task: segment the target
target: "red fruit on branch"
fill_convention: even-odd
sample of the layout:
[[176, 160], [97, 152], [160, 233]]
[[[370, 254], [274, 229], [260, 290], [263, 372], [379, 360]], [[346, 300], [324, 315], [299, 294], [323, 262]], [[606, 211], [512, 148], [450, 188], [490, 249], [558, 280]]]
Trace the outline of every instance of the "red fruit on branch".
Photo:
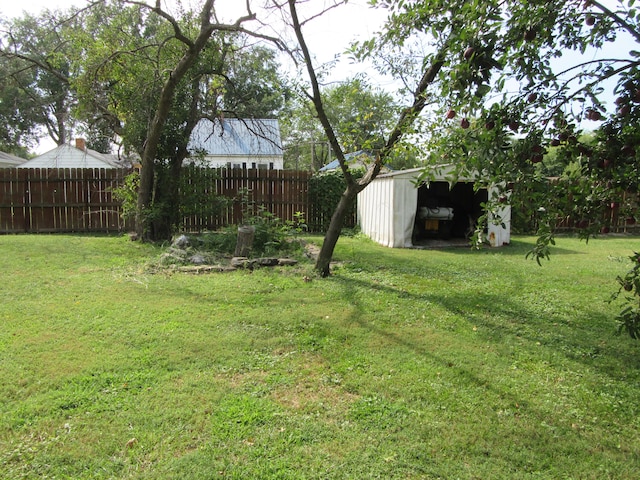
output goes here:
[[465, 129], [469, 128], [470, 124], [470, 122], [465, 118], [463, 118], [460, 123], [460, 126], [464, 129]]
[[513, 120], [509, 122], [508, 126], [512, 131], [517, 132], [519, 128], [519, 124], [517, 121]]
[[621, 149], [622, 156], [623, 155], [629, 157], [635, 156], [636, 152], [634, 147], [628, 144], [625, 144]]
[[543, 159], [543, 155], [541, 154], [533, 154], [530, 159], [531, 163], [535, 163], [533, 164], [540, 163]]
[[534, 92], [533, 92], [528, 95], [527, 100], [530, 103], [532, 103], [536, 101], [538, 96], [538, 94]]
[[631, 109], [630, 105], [626, 104], [620, 107], [617, 113], [619, 117], [624, 117], [628, 115], [629, 115]]
[[446, 115], [447, 120], [448, 119], [453, 119], [456, 115], [456, 111], [452, 109], [449, 109]]
[[471, 59], [475, 52], [475, 50], [473, 47], [469, 47], [467, 48], [466, 48], [463, 54], [464, 58], [467, 60]]
[[495, 122], [492, 120], [487, 120], [485, 124], [485, 129], [488, 130], [492, 130], [495, 126]]
[[595, 121], [599, 121], [603, 118], [601, 114], [598, 110], [590, 109], [587, 113], [586, 118], [589, 120]]
[[585, 21], [586, 25], [591, 26], [593, 26], [595, 23], [595, 18], [594, 16], [589, 14], [588, 16], [587, 14]]
[[536, 36], [537, 36], [537, 32], [535, 29], [531, 28], [531, 29], [526, 30], [523, 37], [525, 41], [529, 42], [535, 40]]
[[556, 147], [560, 145], [560, 143], [561, 143], [559, 139], [552, 139], [550, 143], [551, 146]]
[[591, 150], [586, 146], [582, 144], [580, 144], [577, 149], [580, 154], [583, 155], [590, 157], [591, 155]]

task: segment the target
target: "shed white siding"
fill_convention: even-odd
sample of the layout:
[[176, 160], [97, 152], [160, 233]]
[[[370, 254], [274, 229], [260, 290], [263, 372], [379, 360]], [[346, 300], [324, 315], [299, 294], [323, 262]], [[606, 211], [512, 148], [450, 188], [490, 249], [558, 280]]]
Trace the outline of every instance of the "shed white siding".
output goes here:
[[[362, 232], [381, 245], [397, 248], [406, 248], [414, 246], [412, 240], [415, 224], [418, 205], [418, 187], [417, 180], [421, 171], [420, 168], [380, 175], [358, 195], [357, 202], [358, 222]], [[492, 246], [501, 246], [510, 242], [510, 220], [511, 210], [510, 206], [506, 205], [498, 212], [499, 218], [490, 219], [487, 235], [487, 239]], [[448, 181], [448, 169], [442, 168], [434, 171], [434, 181]], [[469, 179], [460, 179], [460, 181], [472, 181]]]
[[410, 247], [415, 219], [417, 203], [417, 189], [412, 185], [409, 177], [398, 175], [387, 175], [374, 181], [358, 195], [357, 204], [358, 219], [362, 232], [378, 243], [388, 247]]

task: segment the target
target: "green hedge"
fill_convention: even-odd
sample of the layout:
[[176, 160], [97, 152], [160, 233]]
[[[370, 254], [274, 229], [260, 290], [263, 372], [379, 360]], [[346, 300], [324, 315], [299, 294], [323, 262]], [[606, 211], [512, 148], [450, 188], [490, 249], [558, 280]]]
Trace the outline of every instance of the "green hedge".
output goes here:
[[[311, 210], [308, 220], [309, 230], [315, 232], [323, 232], [327, 229], [334, 211], [346, 187], [343, 172], [336, 169], [336, 171], [319, 173], [310, 178], [309, 183], [309, 201]], [[356, 213], [356, 204], [354, 202], [345, 220], [344, 228], [352, 228], [357, 224]], [[359, 179], [364, 172], [360, 171], [354, 171], [354, 176]]]

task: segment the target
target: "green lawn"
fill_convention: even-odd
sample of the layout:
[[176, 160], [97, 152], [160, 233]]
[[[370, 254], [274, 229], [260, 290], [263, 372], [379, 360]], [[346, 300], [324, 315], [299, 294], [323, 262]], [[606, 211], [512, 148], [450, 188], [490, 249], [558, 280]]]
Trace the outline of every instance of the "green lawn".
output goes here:
[[360, 238], [341, 238], [334, 258], [341, 262], [327, 280], [312, 276], [312, 265], [205, 275], [154, 272], [146, 266], [159, 257], [161, 250], [117, 237], [53, 236], [0, 236], [0, 478], [13, 479], [344, 479], [640, 479], [640, 343], [616, 334], [615, 315], [621, 305], [606, 302], [617, 286], [614, 278], [631, 268], [626, 258], [640, 247], [638, 238], [601, 238], [586, 243], [563, 238], [542, 267], [524, 257], [534, 239], [519, 237], [507, 248], [475, 252], [465, 249], [438, 251], [387, 249]]

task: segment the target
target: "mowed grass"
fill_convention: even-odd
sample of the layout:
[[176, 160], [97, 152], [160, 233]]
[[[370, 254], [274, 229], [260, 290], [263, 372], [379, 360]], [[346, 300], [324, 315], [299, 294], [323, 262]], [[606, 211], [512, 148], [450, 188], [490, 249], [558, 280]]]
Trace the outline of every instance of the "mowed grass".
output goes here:
[[475, 252], [465, 249], [435, 251], [388, 249], [359, 238], [341, 238], [334, 258], [340, 262], [327, 280], [313, 276], [311, 265], [207, 275], [158, 272], [146, 267], [160, 256], [160, 248], [128, 242], [124, 237], [54, 236], [0, 236], [0, 479], [372, 479], [640, 479], [640, 343], [616, 334], [614, 318], [620, 306], [606, 302], [616, 288], [615, 277], [631, 268], [626, 257], [640, 248], [638, 238], [601, 238], [586, 243], [570, 238], [562, 239], [542, 268], [524, 257], [534, 239], [519, 237], [508, 247]]

